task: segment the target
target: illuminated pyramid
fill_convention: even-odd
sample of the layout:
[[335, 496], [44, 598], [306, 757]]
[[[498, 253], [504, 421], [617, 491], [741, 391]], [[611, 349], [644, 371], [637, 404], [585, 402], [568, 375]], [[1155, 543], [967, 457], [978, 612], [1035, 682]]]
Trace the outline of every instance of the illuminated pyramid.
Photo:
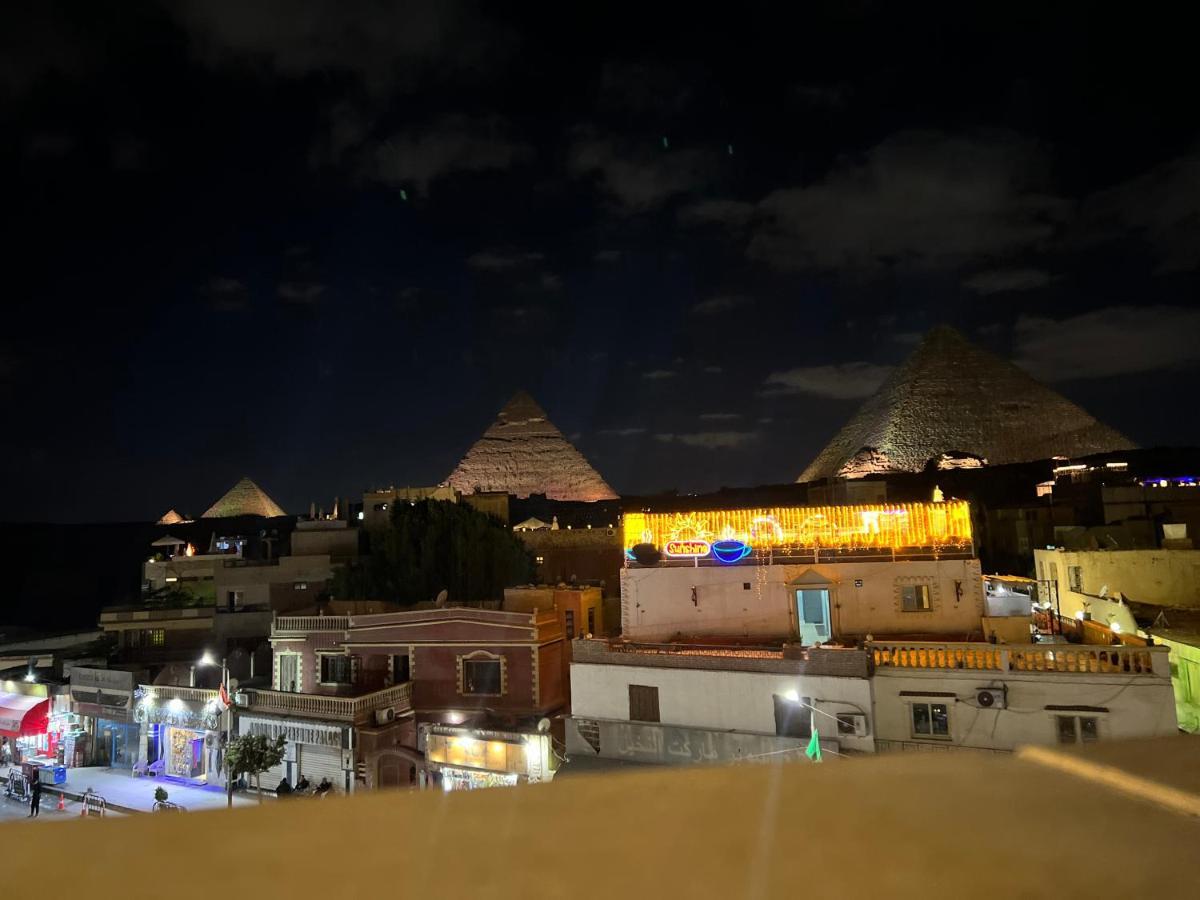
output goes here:
[[833, 476], [852, 477], [887, 471], [920, 471], [944, 453], [962, 460], [974, 456], [991, 465], [1037, 460], [1059, 455], [1070, 457], [1133, 448], [1135, 444], [1056, 392], [1038, 382], [1017, 366], [976, 346], [954, 329], [943, 325], [929, 332], [914, 353], [900, 366], [799, 476], [800, 483]]
[[247, 477], [242, 479], [204, 513], [203, 518], [219, 518], [254, 515], [266, 517], [286, 516], [286, 514], [260, 487]]
[[616, 494], [579, 452], [549, 420], [538, 404], [527, 393], [520, 391], [502, 408], [496, 421], [470, 449], [445, 482], [465, 494], [486, 491], [506, 492], [521, 497], [542, 493], [554, 500], [591, 501], [616, 498]]

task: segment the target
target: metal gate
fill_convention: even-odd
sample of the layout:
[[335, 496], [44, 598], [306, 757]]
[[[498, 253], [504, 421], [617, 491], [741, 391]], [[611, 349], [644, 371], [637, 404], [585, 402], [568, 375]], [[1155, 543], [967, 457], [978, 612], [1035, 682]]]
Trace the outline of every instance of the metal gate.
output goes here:
[[323, 778], [327, 778], [338, 792], [345, 792], [345, 775], [342, 765], [342, 749], [308, 744], [302, 744], [297, 747], [299, 773], [308, 779], [314, 789]]

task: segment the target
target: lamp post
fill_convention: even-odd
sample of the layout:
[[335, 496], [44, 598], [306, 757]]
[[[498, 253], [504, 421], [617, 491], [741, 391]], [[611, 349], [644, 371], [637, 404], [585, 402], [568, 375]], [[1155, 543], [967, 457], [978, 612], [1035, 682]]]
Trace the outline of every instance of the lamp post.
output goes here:
[[[232, 774], [226, 762], [226, 754], [232, 737], [233, 709], [232, 697], [230, 691], [227, 658], [222, 658], [220, 662], [221, 670], [221, 685], [224, 689], [225, 696], [230, 697], [230, 706], [221, 712], [225, 718], [225, 726], [222, 730], [223, 738], [223, 745], [221, 753], [223, 766], [226, 770], [226, 786], [227, 808], [232, 808], [233, 787]], [[213, 666], [217, 665], [216, 659], [206, 650], [196, 665], [203, 666]]]

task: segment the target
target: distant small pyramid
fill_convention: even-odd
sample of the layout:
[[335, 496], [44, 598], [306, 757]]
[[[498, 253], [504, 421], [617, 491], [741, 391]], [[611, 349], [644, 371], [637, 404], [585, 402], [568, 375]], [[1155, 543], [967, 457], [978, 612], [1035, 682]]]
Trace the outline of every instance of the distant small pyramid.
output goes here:
[[445, 482], [466, 495], [478, 491], [500, 491], [523, 497], [533, 494], [545, 494], [550, 499], [576, 501], [615, 499], [617, 495], [580, 453], [550, 421], [540, 406], [525, 391], [519, 391], [501, 410], [496, 421], [471, 448]]
[[218, 518], [253, 515], [268, 517], [286, 516], [286, 513], [262, 489], [246, 476], [241, 480], [205, 512], [203, 518]]
[[1053, 390], [1041, 384], [1014, 364], [978, 347], [953, 328], [943, 325], [930, 331], [919, 346], [800, 475], [799, 483], [835, 476], [854, 477], [885, 471], [922, 471], [931, 460], [946, 453], [973, 455], [992, 465], [1045, 459], [1059, 454], [1068, 457], [1135, 448], [1132, 442]]
[[179, 514], [176, 510], [172, 508], [165, 513], [156, 523], [162, 525], [170, 525], [182, 523], [186, 521], [183, 516]]

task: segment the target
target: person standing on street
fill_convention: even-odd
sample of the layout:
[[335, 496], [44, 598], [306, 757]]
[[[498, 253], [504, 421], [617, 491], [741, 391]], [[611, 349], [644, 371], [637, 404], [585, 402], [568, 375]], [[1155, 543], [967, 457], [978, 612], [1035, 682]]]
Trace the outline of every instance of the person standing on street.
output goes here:
[[28, 817], [39, 817], [40, 805], [40, 801], [42, 790], [42, 784], [40, 778], [35, 771], [35, 776], [31, 786], [30, 805], [31, 812]]

